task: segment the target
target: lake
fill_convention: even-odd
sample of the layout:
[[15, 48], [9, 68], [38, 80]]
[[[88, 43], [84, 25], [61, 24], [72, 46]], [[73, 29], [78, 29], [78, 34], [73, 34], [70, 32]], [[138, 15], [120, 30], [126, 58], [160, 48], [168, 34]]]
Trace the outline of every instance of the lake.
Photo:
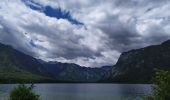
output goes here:
[[[153, 92], [152, 91], [151, 85], [147, 84], [35, 84], [35, 86], [34, 91], [41, 96], [41, 100], [142, 100], [142, 97], [149, 95]], [[5, 98], [9, 96], [9, 93], [12, 88], [16, 86], [15, 84], [1, 84], [0, 87], [0, 100], [5, 100]]]

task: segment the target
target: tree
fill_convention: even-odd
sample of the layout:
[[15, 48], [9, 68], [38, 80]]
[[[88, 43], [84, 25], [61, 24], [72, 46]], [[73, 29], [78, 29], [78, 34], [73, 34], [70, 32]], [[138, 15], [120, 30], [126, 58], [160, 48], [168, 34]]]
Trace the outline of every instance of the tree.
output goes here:
[[170, 100], [170, 73], [169, 71], [165, 71], [156, 69], [156, 73], [154, 78], [153, 79], [153, 97], [147, 97], [146, 100]]
[[34, 93], [32, 90], [34, 87], [32, 84], [30, 87], [25, 86], [27, 85], [21, 84], [16, 87], [11, 91], [9, 100], [41, 100], [39, 98], [40, 96]]
[[170, 72], [168, 71], [156, 70], [156, 75], [154, 79], [154, 84], [153, 88], [154, 92], [153, 95], [154, 93], [154, 98], [157, 100], [170, 100]]

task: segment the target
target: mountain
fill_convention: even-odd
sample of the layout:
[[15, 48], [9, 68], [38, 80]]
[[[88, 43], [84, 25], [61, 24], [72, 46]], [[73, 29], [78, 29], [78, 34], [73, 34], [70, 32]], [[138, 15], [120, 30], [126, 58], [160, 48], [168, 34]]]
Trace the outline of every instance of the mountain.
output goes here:
[[34, 58], [30, 56], [18, 51], [14, 49], [10, 46], [5, 45], [1, 44], [0, 45], [0, 83], [20, 82], [39, 82], [48, 81], [52, 79], [48, 78], [44, 71], [46, 71], [43, 69], [43, 65], [42, 65]]
[[84, 67], [74, 64], [67, 63], [53, 62], [46, 62], [32, 57], [14, 49], [10, 46], [2, 44], [0, 44], [0, 83], [4, 83], [23, 82], [96, 82], [102, 78], [111, 67], [112, 66], [105, 66], [101, 68], [90, 68]]
[[126, 52], [122, 53], [118, 61], [112, 68], [110, 72], [105, 75], [105, 77], [108, 77], [108, 82], [119, 82], [138, 83], [150, 83], [153, 75], [154, 75], [154, 69], [170, 70], [170, 40], [167, 41], [162, 43], [163, 44], [150, 46], [144, 48], [133, 50]]
[[101, 79], [108, 71], [109, 69], [110, 71], [111, 66], [106, 66], [99, 68], [93, 68], [83, 67], [76, 64], [69, 63], [53, 62], [41, 62], [49, 73], [51, 73], [52, 76], [56, 79], [61, 81], [74, 82], [96, 82], [100, 80], [101, 80]]
[[97, 82], [101, 80], [100, 82], [112, 82], [133, 83], [150, 83], [153, 75], [154, 75], [154, 69], [170, 70], [170, 40], [167, 41], [162, 43], [162, 44], [150, 46], [139, 49], [137, 49], [122, 53], [119, 58], [117, 63], [113, 66], [104, 66], [100, 68], [91, 68], [80, 66], [76, 64], [69, 63], [53, 62], [46, 62], [32, 57], [14, 49], [10, 46], [0, 44], [0, 83], [27, 82]]

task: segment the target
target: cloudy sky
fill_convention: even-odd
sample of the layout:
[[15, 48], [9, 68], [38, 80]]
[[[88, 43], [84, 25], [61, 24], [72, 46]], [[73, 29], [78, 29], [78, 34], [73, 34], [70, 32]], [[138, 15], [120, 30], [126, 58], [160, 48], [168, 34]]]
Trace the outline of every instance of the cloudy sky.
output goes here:
[[97, 67], [105, 65], [111, 65], [115, 64], [121, 52], [127, 51], [133, 49], [144, 47], [150, 45], [159, 43], [166, 40], [170, 38], [170, 0], [1, 0], [0, 5], [0, 42], [6, 44], [10, 45], [19, 50], [34, 57], [48, 61], [54, 61], [74, 63], [85, 66], [90, 67]]

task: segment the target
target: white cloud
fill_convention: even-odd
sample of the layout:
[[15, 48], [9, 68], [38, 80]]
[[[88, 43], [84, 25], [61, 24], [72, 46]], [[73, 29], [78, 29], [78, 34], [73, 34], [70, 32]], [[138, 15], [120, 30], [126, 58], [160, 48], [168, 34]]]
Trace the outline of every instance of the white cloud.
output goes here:
[[[158, 43], [165, 40], [169, 38], [170, 34], [169, 32], [170, 26], [169, 22], [170, 16], [169, 10], [170, 4], [168, 0], [125, 0], [105, 0], [107, 1], [99, 0], [37, 0], [33, 0], [37, 3], [44, 6], [50, 6], [54, 8], [62, 7], [62, 9], [70, 11], [72, 17], [79, 21], [84, 23], [84, 26], [72, 24], [72, 23], [65, 19], [58, 19], [47, 16], [43, 13], [32, 9], [27, 6], [20, 0], [3, 0], [0, 4], [0, 41], [6, 44], [9, 44], [20, 50], [25, 52], [35, 57], [41, 58], [45, 60], [53, 60], [63, 62], [67, 62], [79, 64], [85, 66], [98, 66], [114, 64], [117, 60], [121, 52], [136, 48], [142, 47], [148, 45]], [[40, 6], [31, 2], [27, 2], [37, 7], [41, 8]]]

